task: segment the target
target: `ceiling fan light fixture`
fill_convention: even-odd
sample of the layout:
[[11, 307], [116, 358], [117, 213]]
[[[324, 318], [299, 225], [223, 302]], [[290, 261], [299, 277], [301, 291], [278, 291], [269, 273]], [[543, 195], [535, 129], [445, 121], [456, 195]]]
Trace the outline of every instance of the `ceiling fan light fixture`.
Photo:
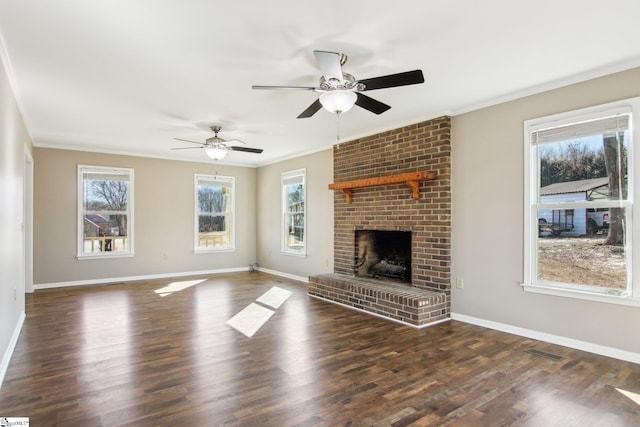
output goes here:
[[206, 147], [205, 150], [206, 153], [211, 159], [216, 160], [220, 160], [226, 157], [228, 152], [228, 150], [221, 147]]
[[351, 109], [357, 100], [357, 96], [353, 91], [347, 90], [331, 90], [320, 95], [319, 100], [322, 106], [329, 112], [337, 114], [343, 113]]

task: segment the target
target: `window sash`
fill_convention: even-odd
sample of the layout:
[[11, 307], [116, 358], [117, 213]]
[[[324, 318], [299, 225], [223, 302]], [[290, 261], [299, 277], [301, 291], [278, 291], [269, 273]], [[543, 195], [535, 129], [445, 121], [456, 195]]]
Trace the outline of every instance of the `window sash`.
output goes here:
[[532, 135], [531, 139], [533, 145], [538, 145], [563, 141], [596, 135], [612, 133], [620, 131], [628, 131], [630, 128], [630, 110], [626, 109], [614, 110], [608, 117], [591, 119], [567, 124], [559, 124], [551, 127], [538, 129], [532, 129]]
[[[623, 138], [616, 138], [618, 151], [616, 157], [623, 158], [622, 162], [618, 162], [617, 166], [621, 168], [618, 185], [618, 199], [623, 200], [630, 197], [631, 191], [629, 186], [628, 177], [632, 174], [630, 158], [632, 150], [632, 135], [628, 127], [625, 129], [616, 129], [613, 131], [617, 137], [619, 132], [625, 132]], [[555, 182], [542, 188], [542, 176], [541, 172], [543, 157], [541, 153], [541, 145], [537, 139], [538, 131], [532, 131], [529, 136], [530, 146], [527, 150], [531, 157], [531, 172], [537, 186], [533, 187], [533, 196], [539, 203], [543, 203], [540, 197], [556, 194], [567, 194], [562, 192], [543, 194], [543, 189], [548, 189], [546, 192], [550, 191], [549, 187], [554, 186], [554, 190], [563, 185], [569, 182]], [[575, 136], [575, 133], [567, 132], [569, 139], [564, 139], [544, 143], [548, 145], [553, 143], [557, 144], [561, 142], [566, 142], [565, 149], [569, 149], [575, 143], [581, 143], [580, 138]], [[605, 132], [595, 134], [581, 135], [592, 137], [605, 136]], [[630, 113], [625, 113], [626, 121], [630, 119]], [[613, 194], [608, 194], [607, 201], [616, 200], [610, 198]], [[619, 150], [626, 150], [626, 157], [624, 153]], [[576, 183], [583, 180], [571, 181]], [[583, 147], [589, 147], [586, 143]], [[607, 180], [607, 186], [610, 184]], [[561, 152], [563, 151], [559, 146]]]

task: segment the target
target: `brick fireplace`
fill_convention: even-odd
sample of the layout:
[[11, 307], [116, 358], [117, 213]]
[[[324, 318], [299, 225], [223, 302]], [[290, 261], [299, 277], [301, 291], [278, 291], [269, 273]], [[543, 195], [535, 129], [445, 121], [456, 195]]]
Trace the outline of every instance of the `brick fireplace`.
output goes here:
[[[415, 172], [435, 172], [435, 179], [412, 184], [403, 183], [369, 186], [334, 192], [334, 275], [310, 276], [308, 294], [413, 325], [422, 326], [449, 318], [450, 308], [451, 178], [451, 117], [442, 117], [337, 145], [333, 148], [334, 183], [338, 183]], [[387, 282], [363, 277], [359, 267], [362, 262], [358, 236], [362, 230], [397, 231], [410, 233], [410, 278], [404, 283]], [[386, 299], [405, 301], [407, 304], [392, 302], [390, 309], [380, 307], [388, 303], [380, 300], [379, 295], [402, 294], [398, 299], [392, 295]]]

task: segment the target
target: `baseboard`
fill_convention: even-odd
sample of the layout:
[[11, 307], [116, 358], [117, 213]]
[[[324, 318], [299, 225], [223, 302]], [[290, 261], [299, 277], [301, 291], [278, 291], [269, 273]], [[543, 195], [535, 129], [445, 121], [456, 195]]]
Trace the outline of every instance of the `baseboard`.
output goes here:
[[135, 276], [117, 277], [97, 279], [50, 283], [34, 284], [33, 287], [35, 290], [42, 289], [58, 288], [62, 287], [91, 285], [102, 284], [110, 284], [143, 280], [153, 280], [179, 277], [183, 277], [224, 273], [239, 272], [249, 271], [249, 267], [241, 267], [237, 268], [231, 268], [210, 270], [194, 271], [174, 273], [166, 273], [147, 275]]
[[1, 388], [11, 359], [21, 331], [26, 317], [25, 311], [22, 311], [19, 318], [4, 355], [3, 356], [0, 366], [0, 390]]
[[306, 283], [308, 283], [308, 277], [297, 276], [292, 274], [282, 272], [261, 267], [259, 267], [258, 270], [259, 271], [270, 274], [276, 275], [282, 277], [288, 278], [294, 280], [300, 281]]
[[456, 313], [451, 313], [451, 319], [480, 326], [533, 339], [563, 346], [625, 361], [640, 364], [640, 354], [619, 349], [564, 337], [496, 322]]

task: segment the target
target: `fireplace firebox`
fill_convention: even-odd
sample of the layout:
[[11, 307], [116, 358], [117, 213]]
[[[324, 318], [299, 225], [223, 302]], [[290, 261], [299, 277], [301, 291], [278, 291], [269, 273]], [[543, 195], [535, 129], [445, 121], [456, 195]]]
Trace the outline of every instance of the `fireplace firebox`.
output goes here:
[[355, 240], [357, 257], [355, 266], [356, 276], [411, 283], [411, 231], [361, 230], [357, 230]]

